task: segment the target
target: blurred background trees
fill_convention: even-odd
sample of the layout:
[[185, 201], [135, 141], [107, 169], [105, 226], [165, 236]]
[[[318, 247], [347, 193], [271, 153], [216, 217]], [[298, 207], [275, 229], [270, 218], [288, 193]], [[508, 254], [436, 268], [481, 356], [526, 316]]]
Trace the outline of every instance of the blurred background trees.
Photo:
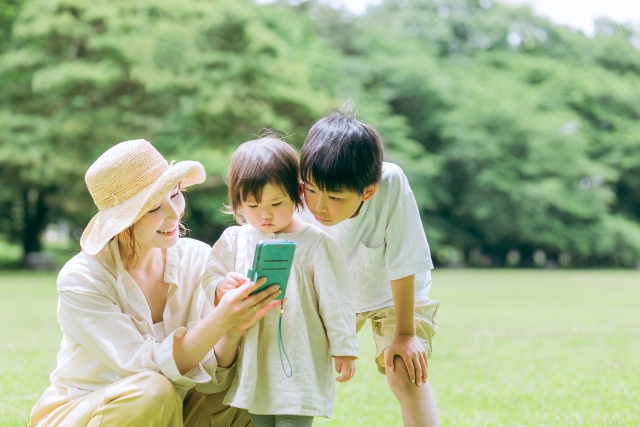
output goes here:
[[162, 1], [29, 0], [6, 2], [0, 10], [0, 240], [20, 245], [25, 253], [41, 250], [45, 229], [57, 226], [58, 235], [71, 232], [72, 243], [96, 210], [82, 180], [87, 167], [107, 148], [126, 139], [147, 138], [169, 159], [197, 159], [206, 166], [208, 182], [189, 191], [187, 222], [194, 237], [212, 243], [231, 219], [219, 212], [225, 197], [223, 177], [231, 151], [267, 126], [283, 132], [299, 148], [311, 123], [348, 98], [355, 100], [359, 118], [375, 126], [385, 139], [387, 159], [404, 167], [417, 198], [436, 262], [441, 265], [512, 266], [634, 266], [640, 257], [640, 50], [638, 29], [600, 19], [594, 38], [554, 24], [523, 7], [506, 6], [487, 0], [387, 0], [358, 18], [315, 1], [258, 5], [248, 0], [224, 1], [186, 0], [179, 2]]

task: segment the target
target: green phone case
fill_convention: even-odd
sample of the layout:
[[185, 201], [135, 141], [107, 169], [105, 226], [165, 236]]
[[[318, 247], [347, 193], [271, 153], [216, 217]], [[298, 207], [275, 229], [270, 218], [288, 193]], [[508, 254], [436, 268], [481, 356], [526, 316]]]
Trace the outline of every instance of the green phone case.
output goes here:
[[281, 300], [285, 297], [287, 285], [295, 251], [296, 243], [292, 241], [281, 239], [260, 242], [256, 246], [256, 251], [254, 259], [253, 268], [248, 271], [247, 275], [250, 280], [255, 282], [262, 277], [267, 277], [267, 282], [252, 292], [254, 294], [270, 286], [275, 284], [279, 285], [282, 292], [275, 300]]

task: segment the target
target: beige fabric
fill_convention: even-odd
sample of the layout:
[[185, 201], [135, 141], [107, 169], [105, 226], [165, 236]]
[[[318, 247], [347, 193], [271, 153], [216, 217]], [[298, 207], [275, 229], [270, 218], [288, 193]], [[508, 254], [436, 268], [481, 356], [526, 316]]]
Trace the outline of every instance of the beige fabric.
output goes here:
[[[335, 385], [331, 356], [358, 356], [358, 346], [350, 283], [345, 259], [340, 249], [332, 239], [315, 227], [305, 224], [304, 228], [296, 233], [264, 234], [248, 225], [228, 228], [212, 249], [203, 278], [203, 285], [209, 298], [213, 299], [216, 285], [226, 273], [233, 271], [244, 274], [252, 267], [256, 245], [261, 240], [280, 238], [295, 241], [297, 245], [283, 309], [282, 334], [285, 349], [291, 362], [293, 373], [289, 379], [283, 371], [278, 346], [278, 330], [279, 312], [275, 310], [269, 313], [258, 323], [248, 330], [239, 352], [237, 372], [224, 402], [232, 406], [244, 408], [255, 414], [301, 415], [331, 417], [333, 410]], [[283, 355], [285, 368], [290, 369]]]
[[181, 182], [184, 187], [203, 182], [206, 176], [203, 166], [199, 162], [185, 161], [170, 165], [154, 147], [147, 141], [141, 139], [119, 143], [101, 155], [88, 170], [85, 176], [87, 186], [99, 211], [87, 225], [80, 242], [83, 250], [92, 255], [98, 253], [113, 237], [133, 224], [157, 204], [174, 187]]
[[34, 409], [29, 426], [46, 427], [137, 427], [141, 426], [170, 427], [178, 427], [183, 425], [187, 427], [217, 426], [234, 427], [245, 427], [251, 424], [247, 411], [222, 405], [225, 392], [209, 395], [200, 393], [192, 389], [187, 395], [183, 402], [170, 381], [161, 374], [147, 371], [123, 379], [115, 383], [74, 400], [70, 400], [67, 391], [60, 387], [49, 387]]
[[[391, 343], [395, 337], [396, 317], [395, 306], [384, 308], [356, 314], [356, 328], [358, 332], [364, 325], [367, 319], [371, 319], [371, 323], [376, 347], [376, 355], [375, 359], [379, 371], [384, 374], [386, 373], [384, 365], [384, 351]], [[432, 336], [437, 332], [437, 311], [439, 307], [439, 302], [434, 300], [423, 300], [416, 302], [415, 311], [415, 321], [416, 335], [419, 339], [424, 347], [428, 358], [430, 358], [432, 351]]]
[[205, 262], [210, 250], [209, 246], [196, 240], [181, 238], [175, 246], [167, 249], [164, 279], [169, 285], [166, 307], [163, 313], [163, 325], [166, 338], [160, 341], [155, 335], [151, 313], [143, 293], [123, 267], [119, 255], [117, 239], [113, 239], [107, 250], [93, 256], [85, 252], [79, 253], [64, 266], [58, 277], [58, 319], [64, 334], [57, 360], [57, 367], [51, 375], [51, 386], [65, 388], [71, 400], [76, 399], [143, 371], [159, 372], [170, 380], [182, 398], [193, 386], [204, 392], [212, 393], [228, 388], [232, 369], [218, 367], [213, 350], [192, 370], [184, 375], [180, 374], [173, 358], [173, 341], [184, 334], [212, 309], [200, 287]]

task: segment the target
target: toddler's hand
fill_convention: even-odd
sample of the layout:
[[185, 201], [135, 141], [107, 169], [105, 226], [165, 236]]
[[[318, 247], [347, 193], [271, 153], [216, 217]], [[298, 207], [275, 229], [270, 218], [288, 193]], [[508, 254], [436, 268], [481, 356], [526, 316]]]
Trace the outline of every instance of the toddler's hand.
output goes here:
[[237, 288], [248, 281], [246, 277], [238, 273], [234, 272], [230, 272], [222, 279], [221, 279], [216, 288], [214, 301], [214, 305], [218, 305], [222, 296], [230, 290]]
[[340, 373], [341, 375], [335, 379], [338, 382], [346, 382], [350, 380], [354, 375], [356, 370], [355, 363], [356, 358], [352, 356], [334, 356], [334, 360], [335, 368], [336, 372]]

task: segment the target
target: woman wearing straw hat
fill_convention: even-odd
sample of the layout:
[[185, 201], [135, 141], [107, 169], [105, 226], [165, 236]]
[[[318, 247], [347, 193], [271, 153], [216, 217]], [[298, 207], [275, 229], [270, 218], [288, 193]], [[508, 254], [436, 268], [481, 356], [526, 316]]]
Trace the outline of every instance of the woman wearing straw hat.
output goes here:
[[249, 293], [263, 282], [247, 284], [227, 293], [215, 308], [210, 305], [199, 285], [210, 246], [192, 239], [179, 239], [185, 203], [182, 191], [185, 187], [203, 182], [206, 174], [200, 163], [191, 161], [169, 164], [151, 144], [143, 140], [122, 142], [107, 151], [88, 169], [85, 180], [99, 212], [89, 223], [81, 239], [82, 251], [64, 266], [56, 280], [59, 295], [58, 318], [64, 335], [50, 386], [35, 405], [29, 426], [58, 426], [247, 426], [250, 422], [247, 412], [222, 405], [222, 399], [230, 383], [238, 345], [244, 331], [281, 302], [273, 301], [279, 292], [277, 285], [250, 297]]

